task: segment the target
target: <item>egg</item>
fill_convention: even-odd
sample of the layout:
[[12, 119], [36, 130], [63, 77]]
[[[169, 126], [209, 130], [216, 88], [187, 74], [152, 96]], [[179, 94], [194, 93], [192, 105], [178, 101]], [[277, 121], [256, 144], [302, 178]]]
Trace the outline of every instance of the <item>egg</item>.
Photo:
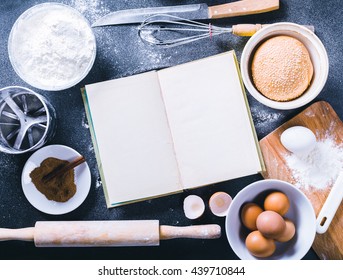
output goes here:
[[226, 216], [227, 213], [230, 205], [232, 201], [232, 197], [228, 194], [224, 192], [215, 192], [210, 198], [209, 203], [209, 207], [213, 214], [217, 216], [222, 217]]
[[267, 196], [264, 201], [264, 209], [266, 210], [270, 210], [276, 212], [282, 216], [286, 214], [289, 209], [290, 205], [289, 199], [288, 198], [284, 193], [280, 192], [274, 192], [267, 195]]
[[283, 232], [285, 230], [286, 224], [282, 216], [276, 212], [267, 210], [267, 211], [262, 212], [257, 218], [256, 223], [257, 229], [265, 236], [269, 238], [278, 238]]
[[184, 212], [186, 217], [190, 219], [196, 219], [200, 217], [204, 212], [205, 208], [205, 206], [204, 202], [202, 198], [196, 195], [188, 195], [184, 200], [183, 206]]
[[257, 257], [261, 257], [261, 258], [270, 256], [275, 252], [276, 246], [274, 240], [266, 238], [257, 230], [252, 232], [246, 237], [245, 244], [249, 252], [253, 255]]
[[263, 209], [259, 206], [257, 204], [253, 203], [249, 202], [251, 203], [246, 203], [243, 207], [241, 211], [241, 220], [244, 225], [245, 226], [249, 229], [251, 230], [255, 230], [257, 229], [256, 222], [257, 218], [263, 211]]
[[295, 233], [295, 226], [293, 222], [288, 219], [285, 219], [285, 223], [286, 225], [285, 229], [281, 235], [277, 238], [276, 237], [276, 241], [282, 242], [286, 242], [290, 240], [294, 237]]
[[287, 129], [281, 134], [280, 139], [281, 142], [284, 147], [289, 151], [301, 157], [307, 156], [315, 147], [316, 145], [316, 138], [313, 132], [309, 129], [305, 127], [301, 126], [295, 126]]

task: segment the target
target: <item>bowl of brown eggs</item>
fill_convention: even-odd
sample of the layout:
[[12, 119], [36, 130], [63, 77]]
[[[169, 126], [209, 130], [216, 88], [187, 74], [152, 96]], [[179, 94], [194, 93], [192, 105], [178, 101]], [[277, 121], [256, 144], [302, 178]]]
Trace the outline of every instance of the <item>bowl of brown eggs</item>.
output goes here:
[[228, 240], [232, 249], [239, 258], [246, 260], [252, 259], [269, 260], [299, 260], [303, 258], [310, 249], [314, 240], [316, 232], [316, 218], [314, 210], [311, 203], [305, 195], [297, 188], [291, 184], [283, 181], [268, 179], [255, 182], [245, 187], [234, 198], [227, 213], [225, 227]]

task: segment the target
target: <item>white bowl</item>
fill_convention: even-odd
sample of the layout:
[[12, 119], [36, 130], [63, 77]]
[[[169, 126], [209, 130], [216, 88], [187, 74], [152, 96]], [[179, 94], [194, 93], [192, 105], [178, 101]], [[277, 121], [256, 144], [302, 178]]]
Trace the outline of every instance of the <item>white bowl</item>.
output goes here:
[[42, 161], [49, 157], [53, 157], [70, 161], [81, 155], [78, 152], [71, 148], [63, 145], [50, 145], [42, 148], [33, 153], [27, 161], [23, 169], [21, 179], [23, 191], [25, 196], [34, 207], [42, 212], [53, 215], [58, 215], [68, 213], [72, 211], [81, 205], [88, 195], [91, 185], [91, 176], [88, 164], [85, 162], [75, 168], [75, 182], [77, 189], [75, 195], [65, 202], [58, 202], [47, 199], [35, 186], [32, 182], [30, 175], [31, 171], [40, 165]]
[[44, 90], [56, 91], [66, 89], [75, 85], [85, 78], [91, 69], [94, 63], [96, 55], [96, 40], [90, 24], [82, 14], [70, 6], [59, 3], [48, 3], [50, 2], [36, 5], [30, 8], [20, 15], [14, 24], [9, 35], [8, 46], [9, 58], [13, 68], [20, 78], [32, 86]]
[[[311, 31], [303, 26], [297, 24], [284, 22], [286, 23], [277, 23], [264, 27], [250, 38], [243, 50], [241, 58], [241, 72], [243, 81], [249, 93], [256, 99], [263, 104], [271, 108], [284, 110], [293, 109], [306, 105], [314, 99], [322, 90], [326, 82], [329, 69], [329, 63], [326, 49], [318, 37]], [[314, 74], [310, 85], [303, 95], [293, 100], [282, 102], [276, 101], [269, 99], [260, 93], [256, 88], [252, 79], [251, 72], [251, 62], [257, 48], [266, 40], [277, 35], [285, 35], [293, 37], [302, 42], [308, 50], [310, 55], [314, 70]]]
[[[257, 259], [268, 260], [298, 260], [302, 259], [311, 247], [315, 237], [316, 231], [316, 219], [314, 210], [311, 203], [301, 191], [293, 185], [283, 181], [277, 180], [269, 179], [255, 182], [242, 189], [234, 198], [229, 209], [225, 225], [227, 238], [232, 249], [240, 259], [249, 260]], [[276, 242], [276, 250], [273, 255], [267, 258], [258, 258], [252, 255], [247, 249], [245, 244], [245, 240], [250, 231], [243, 226], [240, 217], [240, 212], [243, 205], [248, 202], [254, 202], [263, 206], [263, 200], [268, 193], [274, 191], [280, 191], [287, 195], [290, 201], [290, 208], [284, 216], [294, 222], [296, 230], [295, 236], [290, 241], [283, 243]]]

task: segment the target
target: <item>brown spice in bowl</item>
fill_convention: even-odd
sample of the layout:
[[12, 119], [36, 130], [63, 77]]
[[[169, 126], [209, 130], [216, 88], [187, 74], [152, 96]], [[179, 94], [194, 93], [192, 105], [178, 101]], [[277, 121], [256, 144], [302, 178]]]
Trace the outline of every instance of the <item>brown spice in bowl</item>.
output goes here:
[[34, 169], [30, 174], [32, 181], [35, 186], [41, 193], [45, 195], [48, 200], [52, 200], [58, 202], [65, 202], [69, 200], [76, 192], [76, 187], [74, 175], [74, 170], [70, 170], [46, 182], [43, 182], [43, 178], [52, 171], [62, 167], [69, 163], [68, 161], [50, 157], [41, 162], [40, 166]]
[[281, 35], [270, 38], [259, 46], [254, 55], [251, 66], [252, 76], [255, 85], [259, 92], [268, 98], [275, 101], [289, 101], [300, 97], [306, 90], [310, 84], [313, 76], [313, 67], [309, 53], [303, 43], [296, 39], [289, 36]]

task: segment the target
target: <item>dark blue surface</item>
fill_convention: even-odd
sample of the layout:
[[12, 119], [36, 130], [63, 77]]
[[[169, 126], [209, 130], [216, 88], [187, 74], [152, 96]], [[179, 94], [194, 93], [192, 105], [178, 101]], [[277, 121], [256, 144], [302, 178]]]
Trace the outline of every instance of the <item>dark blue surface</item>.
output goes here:
[[[168, 49], [157, 49], [143, 43], [137, 35], [137, 25], [98, 28], [94, 30], [97, 41], [97, 56], [94, 66], [88, 76], [79, 84], [67, 90], [56, 92], [46, 92], [31, 87], [21, 80], [15, 73], [9, 61], [7, 50], [8, 35], [13, 24], [19, 15], [30, 7], [46, 1], [33, 1], [5, 0], [0, 2], [0, 88], [12, 85], [26, 86], [48, 98], [57, 111], [57, 127], [56, 136], [47, 144], [63, 144], [75, 149], [86, 157], [92, 173], [92, 184], [90, 192], [84, 203], [71, 213], [59, 216], [53, 216], [42, 213], [34, 208], [26, 199], [21, 188], [21, 171], [30, 154], [16, 155], [0, 154], [0, 227], [13, 228], [32, 227], [36, 221], [55, 220], [101, 220], [158, 219], [162, 225], [182, 225], [216, 223], [222, 225], [222, 238], [215, 240], [176, 240], [162, 241], [159, 247], [120, 248], [35, 248], [34, 243], [18, 241], [0, 242], [0, 259], [237, 259], [227, 241], [224, 228], [224, 218], [218, 218], [211, 214], [206, 203], [206, 212], [199, 220], [191, 221], [185, 218], [182, 208], [183, 198], [190, 193], [199, 195], [207, 202], [212, 193], [222, 190], [234, 197], [237, 192], [248, 184], [263, 178], [258, 175], [234, 180], [184, 193], [110, 209], [106, 208], [102, 187], [97, 183], [99, 176], [91, 141], [89, 130], [86, 125], [85, 113], [79, 88], [86, 84], [130, 75], [154, 69], [159, 69], [234, 49], [239, 59], [245, 43], [248, 39], [225, 34], [213, 40], [204, 40], [184, 46]], [[281, 0], [280, 10], [264, 14], [214, 21], [215, 25], [228, 26], [238, 23], [271, 23], [283, 21], [314, 25], [318, 36], [326, 47], [330, 63], [329, 78], [322, 92], [315, 101], [324, 99], [330, 103], [341, 118], [343, 118], [342, 77], [342, 41], [341, 6], [339, 0], [317, 1]], [[68, 4], [82, 12], [91, 23], [108, 12], [123, 9], [155, 6], [199, 3], [203, 1], [174, 1], [170, 0], [132, 1], [85, 1], [65, 0], [60, 2]], [[259, 140], [305, 108], [287, 111], [277, 111], [261, 105], [248, 94], [249, 101]], [[304, 259], [318, 259], [311, 249]], [[209, 5], [222, 4], [226, 1], [204, 1]]]

